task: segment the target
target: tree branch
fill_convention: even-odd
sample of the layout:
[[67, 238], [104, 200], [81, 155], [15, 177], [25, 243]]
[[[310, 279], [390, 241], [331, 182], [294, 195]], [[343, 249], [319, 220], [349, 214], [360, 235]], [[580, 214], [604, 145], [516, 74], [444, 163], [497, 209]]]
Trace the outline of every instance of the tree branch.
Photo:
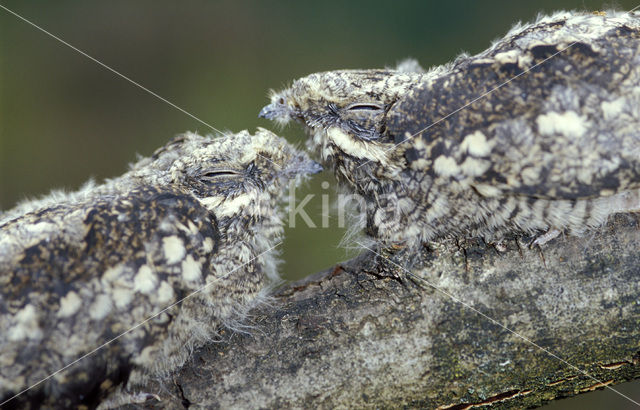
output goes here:
[[180, 408], [187, 403], [219, 408], [346, 407], [398, 406], [459, 409], [491, 403], [500, 407], [527, 407], [640, 377], [640, 284], [638, 280], [640, 265], [640, 217], [626, 214], [613, 217], [607, 226], [584, 237], [560, 237], [543, 246], [545, 253], [509, 242], [507, 251], [501, 254], [491, 247], [471, 242], [464, 249], [444, 243], [423, 254], [422, 266], [414, 272], [441, 290], [383, 277], [399, 270], [370, 253], [280, 290], [274, 305], [254, 313], [255, 328], [248, 334], [223, 332], [226, 342], [212, 343], [194, 353], [192, 360], [159, 392], [164, 401], [147, 406]]

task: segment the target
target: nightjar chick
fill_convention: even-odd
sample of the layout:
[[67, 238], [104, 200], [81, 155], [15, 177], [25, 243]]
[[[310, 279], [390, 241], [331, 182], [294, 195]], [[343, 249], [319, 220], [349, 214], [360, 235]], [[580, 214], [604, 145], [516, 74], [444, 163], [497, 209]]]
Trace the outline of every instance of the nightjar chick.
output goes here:
[[[277, 251], [272, 250], [283, 236], [282, 203], [292, 180], [295, 184], [321, 168], [309, 157], [269, 131], [259, 128], [254, 136], [245, 131], [212, 138], [189, 133], [174, 138], [148, 158], [140, 158], [126, 174], [97, 185], [89, 183], [74, 193], [55, 192], [42, 199], [26, 202], [0, 215], [0, 404], [95, 349], [99, 349], [53, 377], [4, 404], [9, 407], [47, 407], [66, 408], [78, 405], [93, 407], [119, 386], [126, 386], [122, 395], [134, 395], [136, 385], [149, 377], [163, 377], [183, 364], [192, 350], [215, 336], [218, 325], [234, 326], [251, 306], [263, 298], [265, 285], [277, 278]], [[124, 333], [121, 337], [105, 346], [101, 345]]]
[[448, 64], [424, 70], [411, 61], [393, 69], [345, 70], [312, 74], [294, 82], [290, 88], [272, 94], [271, 102], [259, 115], [283, 124], [292, 119], [303, 123], [310, 136], [309, 147], [334, 169], [338, 180], [366, 200], [366, 232], [384, 245], [401, 244], [412, 246], [438, 238], [479, 236], [492, 241], [509, 234], [540, 234], [564, 231], [579, 235], [587, 229], [600, 226], [614, 212], [639, 209], [640, 176], [640, 15], [617, 12], [601, 13], [560, 12], [514, 28], [484, 51], [474, 56], [464, 54]]

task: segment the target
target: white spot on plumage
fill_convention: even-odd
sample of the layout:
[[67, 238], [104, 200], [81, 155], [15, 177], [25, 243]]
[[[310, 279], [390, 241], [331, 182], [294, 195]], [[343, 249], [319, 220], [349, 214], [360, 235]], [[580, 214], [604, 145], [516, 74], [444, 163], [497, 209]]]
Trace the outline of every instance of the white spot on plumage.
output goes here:
[[154, 290], [157, 282], [157, 278], [156, 276], [148, 265], [142, 265], [139, 269], [134, 279], [134, 291], [138, 291], [144, 294], [146, 294]]
[[30, 304], [27, 305], [15, 314], [14, 319], [15, 323], [10, 327], [8, 339], [11, 341], [19, 341], [27, 339], [38, 339], [42, 336], [42, 332], [38, 324], [38, 315], [34, 306]]
[[61, 298], [60, 303], [60, 307], [57, 313], [57, 317], [69, 317], [75, 314], [79, 310], [82, 305], [82, 300], [76, 292], [70, 290], [65, 296]]
[[28, 233], [34, 236], [37, 236], [45, 232], [47, 232], [56, 229], [56, 225], [52, 223], [46, 222], [38, 222], [38, 223], [27, 225], [24, 228]]
[[190, 281], [194, 281], [200, 279], [201, 275], [201, 264], [193, 259], [192, 255], [188, 255], [182, 263], [182, 276], [184, 280]]
[[540, 133], [546, 135], [561, 134], [571, 138], [576, 138], [582, 136], [585, 132], [587, 128], [585, 124], [587, 123], [587, 119], [579, 115], [573, 111], [567, 111], [563, 113], [552, 112], [538, 116], [536, 122]]
[[96, 320], [100, 320], [106, 317], [111, 311], [113, 306], [111, 300], [109, 296], [104, 294], [99, 294], [91, 305], [89, 309], [89, 314], [92, 319]]
[[521, 54], [519, 50], [509, 50], [509, 51], [498, 53], [494, 56], [494, 58], [497, 62], [501, 64], [516, 63], [518, 60], [519, 55]]
[[115, 306], [119, 309], [126, 308], [130, 304], [133, 299], [134, 293], [131, 289], [124, 287], [119, 287], [114, 289], [112, 294]]
[[170, 284], [163, 280], [158, 288], [157, 294], [158, 302], [161, 303], [165, 303], [173, 301], [174, 297], [175, 294], [173, 289]]
[[481, 131], [477, 131], [473, 133], [468, 135], [464, 139], [461, 144], [461, 149], [476, 157], [480, 157], [489, 155], [491, 151], [491, 146], [488, 142], [485, 135]]
[[163, 247], [164, 255], [167, 261], [167, 263], [172, 264], [179, 262], [185, 257], [186, 251], [183, 241], [179, 237], [175, 236], [171, 236], [163, 238]]
[[463, 163], [460, 166], [464, 175], [473, 176], [473, 177], [481, 175], [488, 170], [491, 165], [490, 161], [471, 157], [467, 157]]
[[210, 238], [206, 238], [203, 242], [203, 250], [205, 253], [209, 253], [213, 250], [214, 244], [213, 240]]
[[124, 272], [124, 266], [121, 264], [119, 264], [114, 266], [107, 269], [104, 273], [102, 277], [103, 282], [106, 283], [112, 282], [116, 280]]
[[624, 109], [624, 108], [628, 103], [628, 99], [622, 97], [611, 101], [604, 101], [601, 103], [601, 107], [605, 120], [609, 120], [617, 118]]
[[473, 186], [478, 192], [481, 195], [487, 197], [493, 197], [498, 196], [502, 194], [502, 191], [498, 188], [490, 185], [484, 184], [477, 184]]
[[434, 169], [437, 174], [446, 177], [452, 176], [460, 173], [460, 170], [456, 162], [453, 158], [447, 156], [441, 155], [434, 161]]
[[539, 180], [539, 169], [534, 167], [527, 167], [522, 170], [521, 175], [524, 183], [528, 185], [532, 185], [538, 182]]

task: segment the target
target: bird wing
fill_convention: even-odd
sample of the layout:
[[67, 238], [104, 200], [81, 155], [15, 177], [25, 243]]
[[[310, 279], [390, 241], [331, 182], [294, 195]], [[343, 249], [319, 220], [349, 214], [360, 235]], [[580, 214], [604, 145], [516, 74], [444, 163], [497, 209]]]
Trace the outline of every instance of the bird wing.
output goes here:
[[607, 195], [629, 189], [640, 188], [640, 82], [638, 29], [614, 31], [588, 44], [577, 42], [568, 47], [561, 44], [537, 44], [519, 48], [510, 42], [479, 56], [459, 59], [448, 73], [418, 83], [392, 106], [386, 116], [386, 133], [393, 141], [406, 147], [405, 156], [410, 165], [438, 177], [466, 181], [474, 186], [489, 188], [488, 192], [556, 199], [576, 199]]
[[[14, 267], [0, 270], [0, 325], [9, 331], [0, 332], [0, 354], [11, 359], [13, 363], [4, 363], [0, 372], [0, 380], [27, 375], [27, 382], [35, 382], [144, 321], [204, 284], [204, 278], [191, 277], [192, 282], [187, 287], [183, 276], [185, 265], [205, 267], [217, 249], [219, 235], [215, 219], [195, 198], [180, 191], [169, 189], [142, 188], [113, 198], [102, 199], [88, 207], [80, 219], [71, 218], [76, 207], [56, 207], [14, 220], [0, 229], [15, 234], [24, 225], [32, 225], [33, 220], [49, 221], [59, 229], [33, 242], [22, 251]], [[100, 385], [114, 387], [127, 379], [132, 368], [130, 357], [165, 333], [175, 314], [168, 312], [85, 358], [65, 372], [64, 378], [50, 380], [55, 385], [51, 389], [60, 400], [75, 400], [94, 404], [106, 394]], [[25, 402], [43, 400], [37, 392], [20, 398]], [[70, 231], [81, 232], [81, 241], [70, 240]], [[8, 393], [0, 388], [0, 397]]]

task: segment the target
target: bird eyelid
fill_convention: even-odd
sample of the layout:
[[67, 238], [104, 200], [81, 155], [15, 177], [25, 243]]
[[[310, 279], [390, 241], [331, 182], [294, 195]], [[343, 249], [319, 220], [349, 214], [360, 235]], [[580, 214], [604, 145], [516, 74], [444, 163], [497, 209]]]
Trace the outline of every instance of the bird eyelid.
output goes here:
[[233, 169], [212, 169], [214, 170], [209, 170], [201, 174], [200, 177], [201, 179], [208, 180], [214, 179], [219, 177], [235, 175], [239, 175], [242, 174], [238, 171]]
[[384, 109], [384, 106], [380, 104], [374, 103], [354, 103], [349, 105], [345, 108], [348, 110], [359, 110], [376, 111], [380, 111]]

